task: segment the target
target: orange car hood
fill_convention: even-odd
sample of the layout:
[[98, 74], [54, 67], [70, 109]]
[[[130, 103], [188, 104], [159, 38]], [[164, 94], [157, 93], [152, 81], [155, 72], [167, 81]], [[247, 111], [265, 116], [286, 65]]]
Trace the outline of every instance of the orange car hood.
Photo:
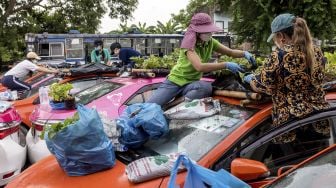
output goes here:
[[159, 178], [139, 184], [134, 184], [129, 181], [125, 172], [125, 165], [117, 160], [115, 165], [112, 169], [107, 170], [84, 176], [76, 177], [68, 177], [58, 164], [54, 156], [48, 156], [42, 160], [22, 172], [23, 173], [6, 186], [6, 188], [14, 188], [21, 187], [19, 188], [30, 187], [59, 188], [88, 187], [116, 187], [125, 188], [129, 187], [144, 188], [158, 188], [162, 182], [162, 178]]

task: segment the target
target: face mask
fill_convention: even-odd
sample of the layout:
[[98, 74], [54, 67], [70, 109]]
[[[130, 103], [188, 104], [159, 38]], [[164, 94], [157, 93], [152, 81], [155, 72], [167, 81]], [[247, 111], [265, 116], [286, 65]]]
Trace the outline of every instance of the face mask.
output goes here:
[[102, 49], [101, 46], [98, 46], [94, 48], [97, 50], [101, 50]]
[[212, 33], [201, 33], [200, 35], [200, 39], [205, 42], [208, 42], [211, 38], [212, 37]]
[[38, 61], [35, 59], [31, 61], [34, 63], [35, 65]]

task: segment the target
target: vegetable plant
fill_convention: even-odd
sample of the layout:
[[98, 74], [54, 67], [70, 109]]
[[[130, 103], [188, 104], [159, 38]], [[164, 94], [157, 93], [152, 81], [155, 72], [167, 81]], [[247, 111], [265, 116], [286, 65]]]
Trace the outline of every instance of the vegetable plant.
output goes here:
[[40, 136], [41, 139], [44, 139], [44, 136], [46, 132], [48, 132], [48, 136], [50, 140], [51, 139], [59, 132], [68, 126], [75, 123], [75, 122], [79, 120], [79, 116], [77, 112], [71, 117], [67, 118], [62, 122], [55, 123], [44, 127], [44, 128], [41, 135]]
[[53, 100], [53, 101], [60, 102], [67, 100], [73, 99], [73, 96], [69, 95], [69, 92], [72, 88], [73, 90], [73, 85], [69, 83], [62, 84], [58, 83], [53, 83], [49, 88], [49, 96], [51, 96]]

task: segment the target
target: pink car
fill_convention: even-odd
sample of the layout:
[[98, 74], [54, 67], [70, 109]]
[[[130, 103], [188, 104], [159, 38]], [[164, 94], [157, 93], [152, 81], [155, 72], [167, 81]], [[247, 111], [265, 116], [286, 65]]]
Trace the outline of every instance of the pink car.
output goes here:
[[[76, 100], [77, 102], [97, 109], [100, 113], [106, 114], [110, 119], [114, 119], [118, 117], [128, 105], [146, 102], [153, 92], [165, 78], [142, 79], [140, 78], [136, 79], [126, 78], [112, 78], [110, 79], [101, 79], [99, 83], [92, 84], [93, 80], [90, 79], [72, 83], [75, 89], [78, 88], [85, 88], [83, 85], [91, 85], [91, 86], [78, 92], [76, 95]], [[37, 106], [30, 116], [30, 121], [31, 119], [33, 129], [28, 132], [26, 139], [28, 147], [28, 155], [31, 162], [34, 163], [37, 161], [50, 154], [46, 146], [45, 141], [39, 138], [44, 125], [59, 122], [73, 115], [77, 110], [58, 110], [44, 109], [39, 106]], [[97, 83], [97, 80], [93, 81]]]

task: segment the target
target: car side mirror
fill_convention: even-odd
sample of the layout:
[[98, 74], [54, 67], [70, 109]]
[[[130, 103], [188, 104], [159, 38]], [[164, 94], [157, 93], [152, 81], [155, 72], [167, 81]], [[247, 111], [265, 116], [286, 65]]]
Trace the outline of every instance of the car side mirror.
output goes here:
[[231, 172], [232, 174], [240, 179], [245, 181], [257, 179], [264, 178], [268, 177], [270, 174], [269, 170], [266, 165], [258, 161], [253, 160], [249, 159], [239, 158], [235, 158], [231, 163]]
[[293, 165], [287, 165], [289, 166], [284, 166], [279, 168], [277, 172], [277, 176], [279, 176], [286, 172], [295, 166]]

